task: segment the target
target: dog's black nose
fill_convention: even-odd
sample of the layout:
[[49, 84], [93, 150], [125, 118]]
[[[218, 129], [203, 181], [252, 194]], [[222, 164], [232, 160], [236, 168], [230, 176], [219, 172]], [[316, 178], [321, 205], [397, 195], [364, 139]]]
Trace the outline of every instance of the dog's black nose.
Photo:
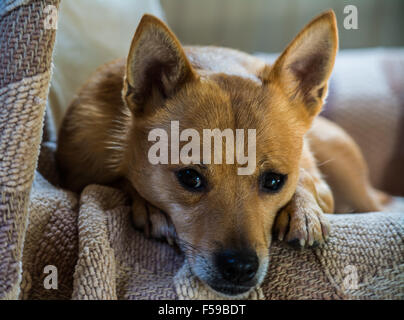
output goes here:
[[258, 258], [255, 252], [251, 250], [224, 250], [216, 254], [216, 263], [217, 267], [221, 274], [223, 278], [235, 284], [244, 284], [249, 281], [253, 279], [258, 269], [259, 264], [258, 262]]

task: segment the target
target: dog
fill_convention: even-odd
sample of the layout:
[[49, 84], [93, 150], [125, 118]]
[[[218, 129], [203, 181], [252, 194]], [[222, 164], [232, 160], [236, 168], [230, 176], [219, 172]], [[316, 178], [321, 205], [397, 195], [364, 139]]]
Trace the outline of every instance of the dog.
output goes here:
[[[338, 48], [337, 24], [334, 12], [330, 10], [321, 14], [304, 27], [271, 66], [258, 58], [236, 50], [218, 47], [182, 46], [176, 37], [162, 21], [150, 15], [144, 15], [134, 35], [127, 59], [120, 59], [100, 67], [83, 87], [67, 111], [60, 131], [56, 156], [64, 187], [78, 192], [90, 183], [114, 185], [131, 195], [133, 224], [153, 237], [166, 239], [170, 243], [176, 243], [186, 257], [194, 274], [216, 292], [225, 296], [242, 297], [264, 280], [269, 262], [269, 250], [273, 239], [287, 242], [302, 247], [316, 246], [327, 240], [331, 229], [325, 214], [348, 210], [354, 212], [379, 211], [390, 197], [370, 186], [366, 164], [359, 148], [350, 136], [335, 124], [318, 115], [326, 98], [328, 81], [333, 68]], [[200, 133], [205, 129], [254, 129], [256, 133], [256, 164], [252, 173], [247, 175], [237, 175], [238, 164], [181, 163], [151, 164], [148, 154], [152, 145], [148, 134], [155, 129], [171, 130], [172, 121], [177, 121], [181, 130], [189, 127]]]

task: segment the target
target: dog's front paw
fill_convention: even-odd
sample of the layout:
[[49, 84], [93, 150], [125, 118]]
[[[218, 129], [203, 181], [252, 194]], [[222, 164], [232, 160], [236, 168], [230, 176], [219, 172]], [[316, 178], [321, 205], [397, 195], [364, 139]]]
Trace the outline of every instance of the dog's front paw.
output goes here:
[[330, 226], [322, 210], [313, 196], [309, 193], [303, 194], [299, 193], [295, 193], [290, 202], [279, 212], [274, 225], [274, 231], [280, 241], [284, 240], [294, 246], [303, 247], [307, 246], [309, 247], [318, 245], [327, 240], [330, 230]]
[[170, 245], [174, 245], [176, 242], [176, 234], [175, 229], [170, 219], [166, 214], [143, 199], [139, 198], [134, 200], [132, 207], [132, 211], [133, 221], [136, 228], [143, 230], [146, 236], [167, 241]]

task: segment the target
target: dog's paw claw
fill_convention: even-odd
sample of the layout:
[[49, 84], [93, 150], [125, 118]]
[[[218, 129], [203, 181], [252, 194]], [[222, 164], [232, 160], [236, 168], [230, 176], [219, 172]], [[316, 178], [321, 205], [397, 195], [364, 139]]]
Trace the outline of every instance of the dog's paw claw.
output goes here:
[[296, 248], [311, 247], [316, 247], [328, 239], [330, 228], [329, 224], [322, 211], [318, 206], [314, 204], [305, 207], [299, 206], [295, 206], [293, 202], [284, 208], [279, 214], [275, 223], [274, 230], [279, 241], [285, 240], [287, 243]]
[[298, 249], [302, 248], [302, 246], [303, 248], [305, 243], [304, 239], [301, 239], [295, 238], [293, 239], [288, 241], [288, 244], [292, 247]]
[[312, 245], [311, 246], [312, 248], [316, 248], [320, 246], [320, 242], [318, 241], [314, 241]]

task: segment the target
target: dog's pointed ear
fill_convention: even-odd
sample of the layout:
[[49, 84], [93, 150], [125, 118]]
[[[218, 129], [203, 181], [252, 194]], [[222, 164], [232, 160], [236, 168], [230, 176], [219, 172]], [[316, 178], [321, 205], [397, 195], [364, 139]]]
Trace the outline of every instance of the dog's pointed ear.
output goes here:
[[154, 16], [145, 14], [142, 18], [139, 24], [132, 41], [127, 61], [123, 92], [123, 97], [131, 111], [137, 113], [142, 112], [144, 108], [152, 99], [158, 103], [174, 94], [174, 92], [186, 83], [196, 78], [196, 75], [189, 62], [179, 41], [164, 23]]
[[295, 38], [288, 46], [276, 61], [273, 66], [264, 71], [262, 76], [264, 82], [277, 82], [286, 93], [292, 104], [301, 105], [305, 105], [305, 114], [310, 122], [320, 111], [327, 92], [327, 84], [333, 68], [336, 55], [338, 48], [338, 37], [336, 20], [334, 12], [331, 10], [320, 15], [309, 23]]

